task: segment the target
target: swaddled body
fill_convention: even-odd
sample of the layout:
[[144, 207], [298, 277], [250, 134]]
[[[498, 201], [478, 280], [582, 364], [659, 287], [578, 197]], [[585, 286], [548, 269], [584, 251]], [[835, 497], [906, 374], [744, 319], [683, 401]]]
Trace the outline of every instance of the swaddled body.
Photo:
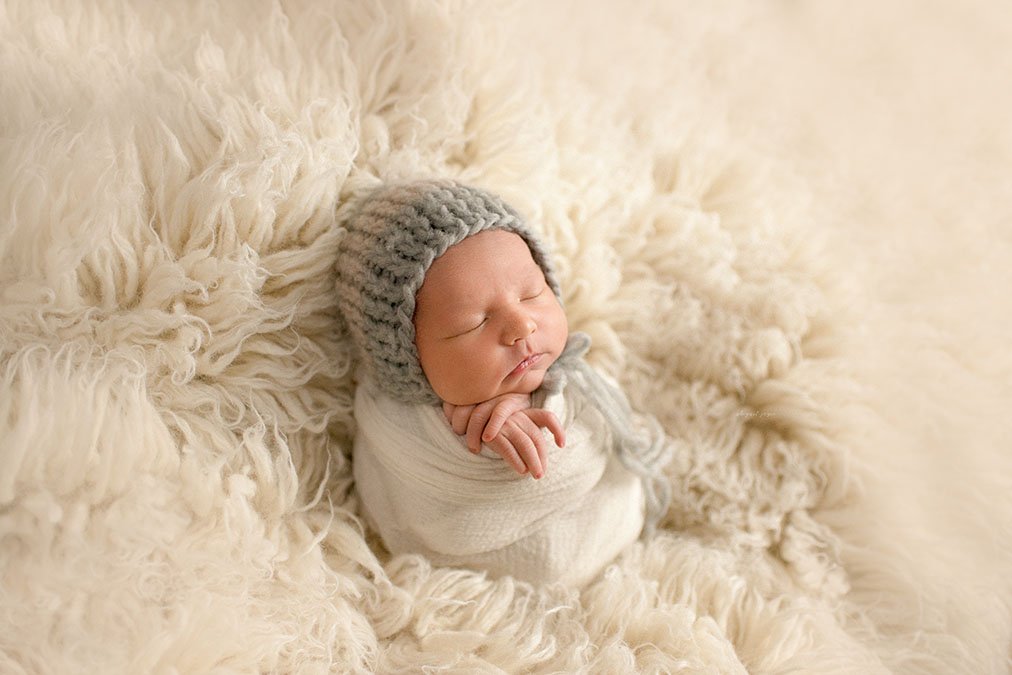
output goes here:
[[473, 455], [451, 429], [438, 406], [403, 403], [388, 397], [366, 381], [356, 390], [355, 413], [358, 426], [353, 462], [356, 483], [366, 517], [392, 553], [421, 553], [437, 564], [483, 569], [496, 576], [509, 574], [534, 583], [558, 581], [577, 585], [588, 581], [641, 533], [644, 516], [644, 494], [641, 479], [622, 466], [611, 446], [614, 439], [601, 414], [583, 403], [570, 387], [544, 397], [543, 407], [556, 414], [567, 432], [565, 449], [550, 442], [545, 475], [539, 481], [518, 473], [489, 448]]

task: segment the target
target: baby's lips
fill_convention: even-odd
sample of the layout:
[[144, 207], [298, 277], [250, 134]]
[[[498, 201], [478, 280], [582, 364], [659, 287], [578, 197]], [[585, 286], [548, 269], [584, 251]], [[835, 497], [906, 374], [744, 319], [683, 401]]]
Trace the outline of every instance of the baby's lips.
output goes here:
[[519, 362], [517, 364], [506, 378], [516, 377], [530, 369], [543, 359], [544, 354], [541, 352], [533, 352]]

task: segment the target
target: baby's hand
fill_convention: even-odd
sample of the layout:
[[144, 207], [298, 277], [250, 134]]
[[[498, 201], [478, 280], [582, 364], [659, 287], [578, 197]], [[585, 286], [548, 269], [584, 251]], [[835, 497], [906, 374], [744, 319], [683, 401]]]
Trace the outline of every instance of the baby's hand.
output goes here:
[[529, 472], [536, 478], [544, 476], [547, 449], [545, 439], [541, 432], [542, 427], [549, 429], [560, 448], [565, 444], [565, 434], [555, 414], [547, 410], [531, 408], [529, 395], [519, 394], [506, 394], [476, 405], [460, 406], [444, 403], [443, 411], [454, 432], [465, 437], [467, 446], [472, 453], [479, 453], [482, 441], [486, 443], [521, 474]]

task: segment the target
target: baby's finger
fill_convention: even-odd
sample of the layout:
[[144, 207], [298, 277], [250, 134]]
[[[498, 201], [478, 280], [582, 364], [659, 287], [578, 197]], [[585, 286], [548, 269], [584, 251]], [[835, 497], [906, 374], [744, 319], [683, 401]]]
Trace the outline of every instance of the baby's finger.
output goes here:
[[485, 402], [473, 407], [466, 425], [466, 442], [468, 447], [474, 452], [479, 452], [482, 441], [482, 433], [492, 412], [494, 405], [488, 402]]
[[539, 426], [527, 416], [518, 416], [515, 420], [526, 436], [534, 445], [540, 463], [541, 471], [541, 478], [547, 471], [547, 460], [548, 444]]
[[[537, 479], [541, 478], [544, 473], [540, 454], [531, 434], [517, 424], [511, 423], [504, 428], [502, 434], [508, 438], [533, 477]], [[532, 434], [541, 436], [540, 430], [535, 428]]]
[[526, 474], [527, 468], [508, 439], [501, 434], [489, 443], [490, 447], [514, 468], [518, 474]]
[[482, 441], [488, 442], [495, 438], [500, 432], [503, 425], [513, 414], [529, 407], [529, 397], [511, 397], [507, 396], [500, 399], [491, 412], [487, 423], [482, 434]]
[[468, 427], [468, 423], [475, 407], [474, 405], [463, 405], [461, 406], [454, 406], [453, 415], [451, 422], [451, 426], [457, 435], [464, 435]]
[[553, 412], [542, 409], [532, 409], [524, 412], [538, 427], [546, 428], [551, 432], [555, 440], [557, 446], [561, 448], [565, 446], [565, 432], [557, 417]]

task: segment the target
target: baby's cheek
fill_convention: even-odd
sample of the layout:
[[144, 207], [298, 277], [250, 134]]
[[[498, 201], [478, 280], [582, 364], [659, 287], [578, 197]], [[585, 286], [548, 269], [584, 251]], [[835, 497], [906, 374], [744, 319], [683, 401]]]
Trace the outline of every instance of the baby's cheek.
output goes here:
[[476, 402], [487, 400], [498, 394], [501, 379], [498, 373], [501, 366], [496, 354], [479, 344], [472, 344], [456, 353], [453, 359], [454, 368], [458, 389], [469, 392], [469, 396]]
[[568, 323], [564, 316], [554, 325], [553, 338], [553, 346], [557, 349], [559, 354], [564, 349], [569, 336]]

